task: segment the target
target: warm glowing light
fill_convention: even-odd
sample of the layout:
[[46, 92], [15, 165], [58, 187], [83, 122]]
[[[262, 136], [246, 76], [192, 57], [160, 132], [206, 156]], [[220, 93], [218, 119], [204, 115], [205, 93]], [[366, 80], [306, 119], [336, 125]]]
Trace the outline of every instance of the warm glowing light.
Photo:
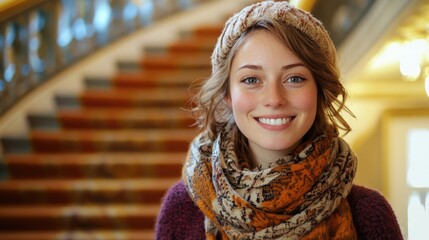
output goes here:
[[302, 9], [306, 11], [310, 11], [312, 10], [314, 5], [316, 1], [314, 0], [290, 0], [289, 2], [296, 7]]
[[405, 77], [406, 80], [413, 81], [417, 80], [421, 72], [420, 62], [415, 58], [410, 58], [412, 57], [408, 58], [405, 58], [400, 60], [400, 70], [401, 74]]
[[290, 3], [293, 5], [298, 7], [300, 4], [301, 0], [290, 0]]
[[400, 58], [400, 54], [402, 46], [400, 43], [396, 42], [392, 42], [387, 45], [384, 48], [376, 57], [374, 57], [371, 63], [371, 67], [374, 69], [377, 69], [385, 66], [394, 64], [398, 62]]
[[417, 39], [404, 43], [401, 50], [400, 69], [401, 74], [408, 80], [414, 81], [420, 76], [421, 70], [421, 65], [424, 59], [426, 54], [429, 50], [429, 46], [426, 40], [422, 39]]
[[429, 97], [429, 74], [427, 77], [426, 75], [425, 84], [425, 88], [427, 96]]
[[[378, 54], [371, 60], [370, 66], [373, 70], [391, 66], [395, 66], [399, 65], [399, 69], [405, 80], [412, 81], [417, 80], [420, 76], [422, 71], [422, 67], [429, 62], [429, 41], [425, 39], [415, 39], [410, 41], [402, 42], [392, 42], [386, 45], [379, 54]], [[427, 73], [424, 77], [429, 76]]]

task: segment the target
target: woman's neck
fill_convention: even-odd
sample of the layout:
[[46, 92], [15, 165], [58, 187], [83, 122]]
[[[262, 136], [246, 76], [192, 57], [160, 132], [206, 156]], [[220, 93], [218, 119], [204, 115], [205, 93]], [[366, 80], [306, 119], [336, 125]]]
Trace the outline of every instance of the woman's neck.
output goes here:
[[287, 149], [279, 150], [268, 150], [254, 144], [249, 144], [250, 151], [252, 156], [251, 157], [251, 165], [253, 168], [260, 167], [264, 168], [269, 165], [276, 162], [277, 161], [281, 158], [289, 154], [298, 146], [300, 142], [298, 142], [294, 144], [294, 145]]

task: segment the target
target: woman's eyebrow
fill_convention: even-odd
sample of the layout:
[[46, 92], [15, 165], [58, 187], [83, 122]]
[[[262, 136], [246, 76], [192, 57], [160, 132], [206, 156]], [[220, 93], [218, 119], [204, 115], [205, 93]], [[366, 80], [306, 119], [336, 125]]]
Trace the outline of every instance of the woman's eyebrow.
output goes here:
[[[237, 69], [237, 71], [243, 69], [261, 70], [263, 70], [263, 67], [259, 65], [250, 64], [246, 64], [241, 66]], [[304, 67], [306, 66], [302, 63], [294, 63], [290, 64], [283, 66], [282, 67], [283, 70], [286, 70], [297, 67]]]
[[259, 70], [263, 70], [263, 67], [259, 65], [248, 64], [244, 64], [246, 65], [243, 65], [237, 69], [237, 71], [243, 69], [248, 68], [246, 69]]
[[304, 67], [306, 66], [302, 63], [295, 63], [293, 64], [289, 64], [282, 67], [283, 70], [286, 70], [297, 67]]

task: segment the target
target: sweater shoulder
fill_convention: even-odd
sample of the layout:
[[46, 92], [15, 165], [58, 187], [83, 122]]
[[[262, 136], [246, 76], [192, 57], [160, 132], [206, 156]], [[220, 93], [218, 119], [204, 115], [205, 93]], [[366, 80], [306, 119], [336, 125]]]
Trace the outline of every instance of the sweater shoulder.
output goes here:
[[[156, 220], [155, 229], [155, 233], [156, 239], [204, 239], [199, 237], [202, 233], [204, 237], [204, 216], [199, 210], [190, 197], [184, 184], [183, 181], [179, 181], [170, 188], [166, 193], [162, 201], [161, 208]], [[191, 238], [190, 236], [195, 236]]]
[[187, 203], [192, 202], [192, 200], [189, 195], [187, 191], [186, 187], [183, 181], [179, 181], [172, 185], [166, 193], [163, 199], [163, 203], [166, 204], [179, 205], [183, 205]]
[[348, 201], [351, 209], [354, 223], [359, 239], [403, 239], [402, 234], [397, 219], [391, 206], [385, 198], [385, 197], [378, 192], [374, 190], [360, 186], [354, 185], [348, 197]]

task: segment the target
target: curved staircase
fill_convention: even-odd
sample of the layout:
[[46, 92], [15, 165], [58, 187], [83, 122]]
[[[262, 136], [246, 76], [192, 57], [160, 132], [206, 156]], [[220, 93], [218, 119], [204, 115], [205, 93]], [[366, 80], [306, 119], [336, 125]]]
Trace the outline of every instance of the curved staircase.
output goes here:
[[90, 78], [85, 80], [86, 90], [77, 95], [63, 94], [55, 97], [58, 111], [54, 114], [29, 114], [28, 119], [31, 130], [27, 137], [7, 136], [2, 138], [5, 164], [10, 178], [0, 182], [0, 240], [47, 239], [154, 239], [153, 227], [163, 194], [180, 177], [181, 169], [189, 143], [198, 132], [191, 126], [194, 121], [189, 111], [184, 110], [192, 94], [188, 87], [193, 81], [209, 76], [211, 52], [222, 26], [210, 25], [182, 32], [180, 40], [168, 46], [152, 46], [145, 48], [144, 58], [137, 62], [120, 62], [120, 72], [112, 79]]

